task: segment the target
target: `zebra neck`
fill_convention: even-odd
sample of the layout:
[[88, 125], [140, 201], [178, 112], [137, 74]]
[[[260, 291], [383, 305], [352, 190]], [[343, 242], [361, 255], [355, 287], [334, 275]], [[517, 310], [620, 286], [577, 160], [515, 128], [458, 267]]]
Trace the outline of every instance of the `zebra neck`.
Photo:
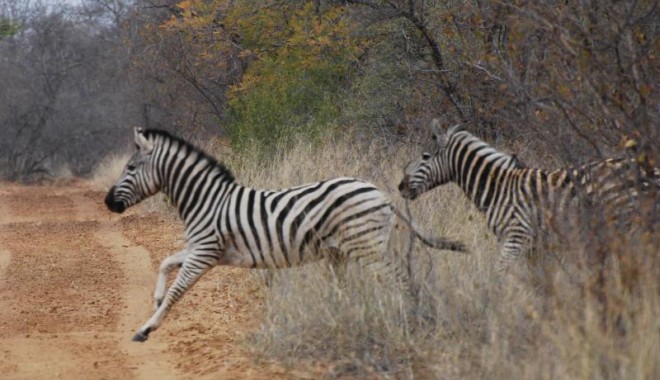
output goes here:
[[181, 218], [186, 224], [197, 217], [204, 208], [211, 206], [210, 201], [211, 203], [220, 202], [227, 195], [228, 189], [236, 186], [232, 176], [221, 168], [209, 163], [199, 162], [183, 165], [177, 170], [171, 171], [164, 182], [162, 190], [177, 209]]
[[499, 202], [498, 198], [508, 178], [513, 175], [513, 168], [504, 167], [499, 163], [499, 159], [495, 157], [487, 155], [478, 155], [471, 157], [466, 157], [467, 161], [459, 160], [454, 168], [454, 181], [463, 191], [466, 195], [480, 211], [485, 212], [492, 208], [493, 204]]

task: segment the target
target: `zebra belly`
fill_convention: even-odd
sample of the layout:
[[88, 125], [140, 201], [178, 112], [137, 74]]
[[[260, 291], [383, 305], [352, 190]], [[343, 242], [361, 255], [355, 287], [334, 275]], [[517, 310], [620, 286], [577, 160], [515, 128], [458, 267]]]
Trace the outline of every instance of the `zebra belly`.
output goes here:
[[[265, 269], [270, 268], [274, 269], [287, 268], [301, 265], [320, 260], [323, 256], [319, 254], [325, 247], [320, 247], [316, 249], [312, 246], [305, 249], [302, 255], [296, 250], [295, 253], [289, 250], [284, 251], [277, 247], [269, 250], [269, 247], [257, 249], [253, 243], [249, 245], [242, 241], [236, 242], [236, 246], [226, 249], [223, 255], [222, 265], [228, 265], [249, 268]], [[291, 246], [298, 246], [295, 243]]]

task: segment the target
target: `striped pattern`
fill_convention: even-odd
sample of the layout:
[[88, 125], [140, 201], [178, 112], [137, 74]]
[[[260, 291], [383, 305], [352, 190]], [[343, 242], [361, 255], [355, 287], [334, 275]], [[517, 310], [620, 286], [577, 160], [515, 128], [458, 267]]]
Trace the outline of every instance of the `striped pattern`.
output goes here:
[[[504, 270], [520, 255], [532, 248], [532, 244], [541, 235], [557, 225], [564, 226], [576, 215], [580, 205], [599, 205], [598, 210], [608, 217], [617, 218], [638, 212], [638, 189], [657, 192], [660, 187], [660, 178], [658, 171], [648, 174], [639, 169], [633, 161], [625, 159], [610, 159], [573, 168], [550, 171], [523, 167], [515, 157], [499, 151], [456, 125], [443, 133], [435, 120], [431, 127], [436, 145], [435, 154], [424, 154], [421, 159], [411, 163], [406, 169], [399, 189], [403, 197], [413, 199], [438, 186], [451, 182], [457, 184], [485, 216], [488, 226], [496, 235], [501, 246], [497, 269]], [[657, 200], [654, 207], [659, 208]]]
[[[371, 184], [354, 178], [338, 178], [278, 191], [267, 191], [248, 188], [237, 183], [231, 172], [216, 160], [190, 144], [163, 131], [135, 129], [135, 141], [138, 149], [128, 163], [122, 176], [106, 196], [106, 204], [111, 211], [120, 212], [159, 191], [163, 191], [177, 208], [185, 225], [186, 249], [165, 259], [162, 264], [154, 296], [156, 308], [154, 315], [137, 333], [133, 340], [143, 341], [159, 326], [167, 311], [205, 272], [217, 265], [228, 265], [249, 268], [285, 268], [327, 258], [336, 263], [350, 258], [366, 266], [380, 265], [396, 272], [385, 257], [395, 210], [384, 193]], [[463, 250], [461, 243], [437, 240], [436, 248]], [[166, 293], [167, 276], [176, 266], [181, 268], [175, 281]]]

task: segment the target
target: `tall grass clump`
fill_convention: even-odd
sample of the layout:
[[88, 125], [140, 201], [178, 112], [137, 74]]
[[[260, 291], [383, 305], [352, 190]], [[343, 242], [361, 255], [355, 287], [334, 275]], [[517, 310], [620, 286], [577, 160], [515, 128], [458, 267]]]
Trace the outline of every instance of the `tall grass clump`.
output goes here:
[[[648, 379], [660, 377], [660, 365], [655, 359], [660, 352], [660, 304], [658, 232], [639, 228], [633, 233], [622, 233], [601, 223], [561, 240], [566, 244], [521, 261], [505, 275], [493, 272], [499, 246], [481, 216], [456, 186], [448, 185], [431, 191], [410, 205], [414, 221], [426, 234], [445, 235], [468, 243], [470, 255], [435, 251], [411, 242], [406, 227], [394, 228], [392, 250], [413, 273], [409, 288], [381, 276], [373, 276], [351, 263], [341, 281], [325, 263], [269, 272], [263, 290], [266, 302], [260, 326], [247, 341], [260, 357], [298, 367], [321, 368], [331, 376], [364, 378], [571, 379]], [[244, 185], [262, 188], [281, 188], [338, 176], [355, 176], [372, 182], [388, 193], [400, 209], [406, 208], [395, 190], [406, 162], [419, 153], [406, 146], [397, 147], [376, 141], [354, 141], [347, 137], [322, 137], [319, 143], [297, 142], [292, 149], [282, 150], [265, 164], [247, 150], [236, 156], [225, 150], [219, 154]]]
[[130, 153], [115, 153], [104, 157], [94, 169], [90, 177], [90, 183], [99, 190], [106, 191], [112, 187], [119, 178], [123, 171], [126, 164], [130, 157]]

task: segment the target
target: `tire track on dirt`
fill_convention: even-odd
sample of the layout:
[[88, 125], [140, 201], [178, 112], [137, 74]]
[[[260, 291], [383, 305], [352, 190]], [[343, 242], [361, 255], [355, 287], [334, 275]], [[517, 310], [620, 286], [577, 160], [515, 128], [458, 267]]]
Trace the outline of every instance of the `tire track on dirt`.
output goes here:
[[0, 379], [86, 379], [90, 378], [127, 379], [163, 379], [182, 378], [168, 363], [169, 355], [162, 344], [156, 338], [147, 345], [134, 344], [130, 339], [135, 329], [147, 318], [151, 308], [151, 288], [155, 282], [148, 251], [131, 243], [101, 209], [102, 195], [89, 189], [84, 183], [78, 182], [61, 186], [26, 186], [0, 183]]
[[106, 211], [102, 193], [94, 190], [85, 182], [76, 181], [42, 186], [24, 186], [11, 183], [0, 183], [0, 379], [200, 379], [262, 379], [275, 380], [296, 377], [280, 366], [255, 362], [254, 356], [242, 343], [245, 332], [256, 326], [258, 313], [262, 310], [258, 283], [249, 279], [242, 269], [225, 268], [203, 278], [172, 311], [167, 323], [144, 344], [132, 342], [131, 338], [139, 326], [149, 318], [152, 310], [152, 295], [158, 264], [166, 254], [180, 247], [181, 226], [154, 214], [130, 211], [120, 217]]
[[122, 294], [123, 306], [116, 305], [120, 308], [120, 319], [117, 327], [120, 347], [126, 353], [129, 367], [136, 379], [158, 379], [163, 380], [180, 378], [170, 364], [166, 352], [166, 343], [157, 339], [151, 340], [146, 344], [141, 344], [131, 341], [131, 337], [140, 325], [146, 321], [151, 310], [152, 300], [152, 289], [156, 280], [156, 274], [152, 269], [148, 252], [144, 247], [136, 246], [120, 232], [114, 222], [100, 215], [96, 202], [81, 195], [74, 198], [79, 217], [84, 217], [96, 214], [96, 220], [103, 220], [94, 236], [99, 244], [109, 251], [120, 266], [124, 276]]
[[[7, 269], [9, 266], [11, 259], [11, 253], [9, 250], [3, 249], [0, 248], [0, 281], [3, 281], [5, 277], [5, 273]], [[0, 282], [0, 286], [2, 285]]]
[[0, 277], [0, 372], [5, 379], [100, 378], [112, 375], [116, 378], [131, 378], [121, 355], [117, 355], [115, 337], [108, 333], [115, 317], [109, 306], [114, 302], [106, 295], [98, 297], [100, 286], [114, 278], [114, 271], [108, 268], [107, 260], [94, 244], [90, 244], [90, 235], [99, 225], [91, 219], [78, 220], [78, 213], [66, 193], [81, 190], [75, 186], [71, 189], [58, 186], [24, 186], [12, 184], [0, 184], [0, 248], [1, 253]]
[[3, 283], [6, 276], [6, 271], [9, 266], [11, 259], [11, 253], [9, 250], [2, 247], [3, 226], [6, 222], [7, 218], [9, 215], [9, 211], [8, 207], [4, 201], [0, 201], [0, 291], [3, 287]]
[[[11, 251], [10, 251], [2, 246], [4, 229], [4, 225], [6, 222], [9, 215], [9, 209], [5, 201], [0, 201], [0, 292], [3, 290], [6, 277], [6, 272], [10, 264], [11, 260]], [[0, 200], [3, 194], [4, 196], [4, 192], [0, 194]]]

